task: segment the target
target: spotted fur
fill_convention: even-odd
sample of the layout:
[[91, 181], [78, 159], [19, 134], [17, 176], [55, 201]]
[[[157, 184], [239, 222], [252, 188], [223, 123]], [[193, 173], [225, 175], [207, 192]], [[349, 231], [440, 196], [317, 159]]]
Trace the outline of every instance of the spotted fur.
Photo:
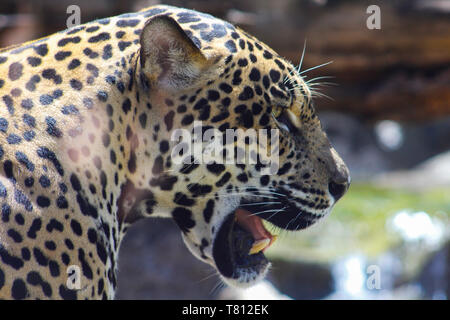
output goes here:
[[[264, 217], [283, 229], [293, 230], [304, 228], [327, 214], [348, 187], [348, 170], [329, 143], [314, 112], [310, 91], [292, 65], [254, 37], [228, 23], [203, 13], [166, 6], [156, 6], [137, 12], [99, 20], [71, 28], [42, 39], [1, 50], [0, 55], [0, 297], [8, 299], [40, 298], [59, 299], [113, 298], [116, 287], [118, 249], [129, 224], [142, 217], [170, 217], [178, 224], [188, 247], [198, 258], [214, 266], [212, 244], [225, 217], [243, 201], [264, 201], [267, 193], [277, 194], [289, 200], [288, 208], [272, 218]], [[195, 119], [224, 133], [226, 129], [280, 128], [280, 167], [276, 175], [261, 175], [261, 165], [207, 164], [174, 165], [170, 154], [175, 142], [169, 138], [176, 128], [192, 129]], [[79, 266], [81, 271], [81, 290], [72, 290], [67, 285], [71, 265]], [[248, 277], [234, 282], [252, 282], [254, 278]]]

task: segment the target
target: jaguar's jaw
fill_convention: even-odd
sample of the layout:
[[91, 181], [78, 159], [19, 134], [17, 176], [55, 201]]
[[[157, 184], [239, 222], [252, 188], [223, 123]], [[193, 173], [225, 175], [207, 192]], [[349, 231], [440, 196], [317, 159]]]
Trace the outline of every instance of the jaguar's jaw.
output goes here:
[[266, 220], [280, 229], [294, 231], [306, 228], [322, 219], [331, 211], [331, 207], [318, 211], [310, 210], [300, 207], [298, 203], [302, 199], [295, 197], [283, 197], [271, 202], [266, 202], [254, 199], [247, 199], [241, 198], [239, 202], [229, 210], [225, 218], [216, 227], [216, 232], [213, 236], [212, 256], [211, 263], [218, 271], [225, 283], [238, 287], [249, 287], [265, 277], [271, 265], [264, 252], [276, 239], [263, 225], [262, 220]]

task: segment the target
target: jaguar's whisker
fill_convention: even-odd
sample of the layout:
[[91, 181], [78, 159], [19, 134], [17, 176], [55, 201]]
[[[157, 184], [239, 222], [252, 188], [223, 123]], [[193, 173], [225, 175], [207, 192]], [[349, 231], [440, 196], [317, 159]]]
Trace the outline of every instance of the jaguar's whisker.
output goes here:
[[307, 39], [305, 38], [303, 51], [302, 54], [301, 59], [298, 66], [297, 73], [299, 73], [300, 76], [301, 73], [300, 72], [302, 65], [306, 49], [306, 47]]
[[300, 72], [299, 75], [303, 74], [305, 73], [316, 69], [330, 64], [334, 62], [335, 61], [328, 61], [328, 62], [312, 67]]
[[275, 209], [265, 210], [254, 213], [253, 212], [250, 216], [258, 215], [264, 213], [276, 211], [276, 213], [275, 214], [280, 211], [285, 209], [287, 207], [285, 207], [281, 209]]
[[278, 204], [281, 202], [258, 202], [254, 203], [247, 203], [239, 205], [241, 206], [249, 206], [260, 205], [264, 206], [274, 204]]
[[280, 209], [269, 217], [269, 218], [266, 219], [268, 220], [269, 222], [271, 218], [275, 216], [278, 212], [282, 211], [288, 207], [286, 206]]

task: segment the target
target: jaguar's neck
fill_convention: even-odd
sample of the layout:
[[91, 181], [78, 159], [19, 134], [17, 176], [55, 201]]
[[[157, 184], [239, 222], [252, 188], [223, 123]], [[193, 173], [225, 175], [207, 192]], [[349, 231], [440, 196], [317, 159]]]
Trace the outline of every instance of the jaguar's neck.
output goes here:
[[91, 270], [105, 276], [105, 281], [113, 286], [106, 291], [112, 298], [116, 287], [117, 264], [120, 245], [129, 224], [138, 218], [138, 214], [133, 214], [137, 208], [135, 202], [148, 194], [140, 193], [136, 194], [137, 187], [133, 185], [133, 169], [136, 165], [136, 149], [140, 142], [135, 130], [136, 120], [136, 112], [139, 102], [139, 95], [135, 80], [136, 55], [132, 54], [124, 57], [119, 65], [112, 65], [98, 70], [99, 76], [95, 90], [84, 96], [84, 107], [78, 107], [78, 113], [67, 126], [58, 148], [57, 156], [70, 170], [65, 173], [73, 190], [74, 210], [73, 215], [89, 219], [90, 228], [96, 231], [96, 237], [92, 236], [98, 255], [102, 261], [103, 270]]

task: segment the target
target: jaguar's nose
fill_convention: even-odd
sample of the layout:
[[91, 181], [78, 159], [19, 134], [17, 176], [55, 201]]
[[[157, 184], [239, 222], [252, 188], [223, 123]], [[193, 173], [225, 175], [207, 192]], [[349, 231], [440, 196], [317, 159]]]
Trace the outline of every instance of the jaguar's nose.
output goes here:
[[336, 183], [332, 181], [328, 184], [330, 194], [334, 197], [335, 201], [339, 200], [345, 193], [347, 190], [349, 186], [349, 184], [347, 183]]
[[350, 183], [350, 178], [348, 170], [346, 166], [339, 168], [335, 173], [331, 179], [328, 185], [329, 190], [330, 194], [334, 197], [335, 201], [339, 200], [346, 192], [348, 190]]

